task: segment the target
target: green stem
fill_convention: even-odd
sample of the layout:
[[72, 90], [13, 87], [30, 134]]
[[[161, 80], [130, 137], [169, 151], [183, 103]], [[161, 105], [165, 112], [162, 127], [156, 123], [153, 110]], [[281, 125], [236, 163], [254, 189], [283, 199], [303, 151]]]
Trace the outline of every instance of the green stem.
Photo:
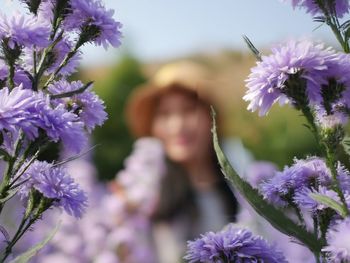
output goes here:
[[334, 186], [333, 187], [334, 189], [337, 193], [341, 201], [345, 211], [346, 211], [346, 214], [349, 215], [349, 210], [343, 193], [341, 190], [341, 188], [339, 182], [337, 178], [336, 163], [337, 162], [335, 158], [335, 152], [330, 149], [330, 148], [326, 146], [326, 152], [327, 150], [326, 158], [326, 162], [331, 172], [332, 178], [334, 182]]
[[1, 261], [1, 263], [5, 262], [6, 258], [10, 255], [14, 246], [21, 238], [27, 231], [36, 221], [38, 218], [38, 216], [33, 217], [35, 218], [30, 219], [26, 226], [25, 224], [27, 220], [27, 219], [24, 221], [22, 221], [20, 226], [13, 238], [10, 242], [5, 251], [5, 254]]
[[[47, 56], [54, 48], [61, 39], [62, 39], [63, 35], [64, 32], [62, 31], [53, 42], [50, 46], [44, 49], [39, 62], [34, 73], [33, 90], [38, 90], [38, 86], [41, 78], [44, 72], [47, 68], [46, 62], [47, 58]], [[33, 64], [36, 65], [37, 63]]]
[[305, 222], [301, 212], [298, 206], [293, 203], [294, 202], [289, 202], [289, 206], [290, 204], [291, 206], [294, 210], [298, 218], [299, 222], [302, 226], [305, 226]]
[[20, 224], [17, 230], [12, 239], [8, 244], [5, 250], [5, 254], [1, 261], [2, 262], [4, 262], [9, 255], [11, 254], [12, 250], [12, 249], [17, 242], [34, 222], [36, 219], [33, 222], [33, 219], [29, 220], [29, 223], [28, 220], [35, 206], [33, 202], [33, 193], [31, 193], [29, 199], [26, 210], [23, 216]]
[[346, 39], [343, 35], [340, 29], [339, 30], [340, 26], [339, 21], [336, 15], [329, 13], [329, 11], [324, 4], [324, 1], [320, 0], [316, 0], [316, 2], [320, 9], [321, 9], [325, 16], [325, 20], [326, 24], [330, 27], [336, 38], [342, 47], [345, 53], [349, 53], [350, 50], [348, 41]]
[[65, 57], [64, 59], [56, 70], [51, 74], [49, 78], [46, 82], [43, 88], [44, 89], [50, 84], [51, 84], [58, 74], [62, 69], [65, 65], [66, 66], [70, 59], [77, 53], [78, 49], [76, 46], [75, 48], [68, 53]]
[[13, 89], [15, 86], [14, 79], [15, 67], [13, 62], [12, 64], [12, 60], [9, 64], [9, 83], [10, 89]]
[[[2, 182], [1, 181], [0, 190], [0, 199], [2, 199], [6, 197], [8, 195], [9, 185], [12, 173], [13, 165], [14, 167], [15, 160], [16, 159], [12, 158], [8, 161], [7, 165], [5, 173], [4, 173], [5, 175]], [[5, 202], [0, 202], [0, 215], [1, 213]]]
[[336, 38], [342, 47], [345, 53], [349, 53], [349, 47], [348, 43], [344, 40], [343, 36], [340, 31], [337, 25], [334, 21], [329, 21], [331, 22], [327, 23], [330, 27]]
[[[17, 177], [13, 179], [9, 185], [10, 188], [15, 188], [14, 184], [15, 184], [18, 179], [22, 176], [29, 167], [37, 158], [40, 152], [39, 149], [34, 156], [30, 159], [25, 168], [24, 167], [20, 174], [17, 175]], [[27, 158], [23, 158], [20, 162], [16, 169], [15, 170], [14, 174], [17, 174], [17, 173], [24, 163], [26, 159]]]
[[37, 91], [37, 76], [36, 78], [37, 74], [37, 53], [35, 49], [33, 52], [33, 68], [34, 80], [32, 84], [32, 89], [35, 91]]
[[[313, 222], [314, 234], [317, 238], [318, 236], [318, 221], [316, 216], [311, 217], [313, 218]], [[313, 251], [315, 257], [316, 263], [320, 263], [319, 251]]]
[[[6, 171], [5, 169], [4, 177], [1, 183], [0, 188], [0, 199], [2, 199], [8, 196], [8, 191], [10, 188], [10, 183], [13, 172], [14, 167], [17, 157], [22, 146], [22, 142], [24, 137], [22, 130], [20, 133], [14, 147], [15, 147], [15, 154], [14, 156], [9, 158], [7, 164]], [[0, 214], [1, 214], [5, 201], [4, 202], [0, 202]]]

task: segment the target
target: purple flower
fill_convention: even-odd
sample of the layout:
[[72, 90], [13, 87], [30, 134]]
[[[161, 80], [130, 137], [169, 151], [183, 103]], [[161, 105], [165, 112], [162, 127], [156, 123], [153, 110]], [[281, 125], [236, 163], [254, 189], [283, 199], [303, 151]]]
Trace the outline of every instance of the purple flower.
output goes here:
[[35, 161], [25, 172], [22, 176], [24, 183], [21, 187], [20, 193], [23, 198], [27, 198], [29, 194], [30, 189], [34, 188], [47, 198], [55, 200], [54, 205], [58, 207], [62, 207], [68, 214], [77, 218], [81, 217], [87, 205], [87, 197], [86, 195], [66, 172], [64, 168], [60, 166], [53, 166], [52, 164], [45, 162]]
[[346, 168], [346, 167], [339, 162], [338, 161], [337, 170], [337, 179], [339, 182], [340, 187], [343, 192], [346, 193], [350, 194], [350, 173]]
[[40, 101], [40, 97], [30, 90], [24, 89], [20, 86], [10, 91], [7, 87], [0, 89], [0, 131], [4, 133], [5, 132], [16, 132], [21, 128], [30, 140], [38, 136], [38, 127], [37, 129], [38, 119], [32, 114], [32, 110]]
[[327, 253], [328, 260], [327, 262], [337, 263], [346, 262], [350, 262], [350, 219], [349, 217], [343, 220], [339, 220], [336, 225], [332, 226], [327, 233], [327, 243], [329, 244], [322, 249], [323, 252]]
[[330, 198], [340, 203], [340, 199], [338, 195], [335, 191], [329, 189], [329, 188], [323, 186], [319, 186], [318, 190], [312, 189], [310, 189], [306, 187], [296, 193], [294, 197], [294, 201], [299, 207], [304, 209], [305, 208], [309, 210], [313, 213], [316, 213], [317, 211], [325, 209], [329, 207], [325, 205], [321, 203], [320, 203], [311, 197], [310, 194], [313, 193], [319, 194]]
[[[31, 89], [32, 87], [32, 83], [28, 76], [24, 70], [19, 68], [20, 67], [16, 67], [14, 75], [14, 82], [16, 86], [20, 86], [22, 83], [23, 88], [26, 89]], [[3, 82], [5, 87], [6, 85], [7, 87], [6, 82], [8, 78], [9, 72], [8, 66], [4, 63], [4, 61], [0, 59], [0, 82]]]
[[299, 74], [301, 79], [305, 79], [307, 86], [306, 92], [310, 102], [320, 101], [320, 85], [328, 83], [322, 74], [328, 69], [330, 64], [339, 59], [335, 52], [329, 48], [325, 50], [323, 44], [315, 44], [309, 41], [289, 41], [284, 45], [280, 45], [272, 49], [272, 54], [268, 56], [263, 56], [261, 61], [257, 62], [257, 66], [251, 69], [251, 73], [246, 81], [248, 89], [243, 99], [250, 102], [247, 109], [254, 111], [259, 109], [259, 115], [266, 115], [273, 104], [278, 101], [281, 104], [296, 102], [291, 98], [285, 95], [286, 82], [292, 75]]
[[[80, 118], [89, 132], [91, 132], [97, 125], [101, 126], [107, 118], [107, 114], [104, 109], [103, 101], [93, 92], [89, 90], [86, 90], [83, 92], [64, 99], [55, 100], [60, 103], [64, 103], [69, 110], [77, 114]], [[74, 81], [70, 83], [64, 80], [60, 80], [50, 85], [47, 89], [53, 94], [60, 94], [64, 93], [78, 90], [85, 85], [80, 81]]]
[[[165, 171], [164, 149], [161, 143], [158, 139], [150, 138], [140, 138], [134, 144], [132, 154], [125, 160], [125, 169], [119, 172], [116, 177], [115, 181], [123, 190], [125, 201], [137, 207], [139, 213], [142, 213], [148, 215], [154, 212], [159, 196], [159, 191], [161, 179]], [[154, 189], [151, 192], [150, 189]]]
[[38, 8], [37, 13], [37, 17], [40, 22], [45, 23], [49, 26], [50, 26], [51, 22], [53, 19], [53, 11], [56, 5], [57, 0], [41, 0], [41, 2]]
[[199, 238], [193, 241], [189, 241], [187, 247], [187, 252], [184, 258], [190, 263], [205, 262], [215, 262], [219, 263], [230, 262], [236, 262], [240, 263], [247, 262], [267, 262], [271, 263], [276, 262], [282, 263], [287, 261], [281, 252], [274, 246], [269, 245], [262, 237], [254, 236], [250, 231], [243, 229], [236, 229], [230, 225], [225, 229], [217, 233], [209, 232], [203, 235]]
[[47, 135], [52, 141], [57, 142], [61, 140], [66, 148], [73, 151], [78, 152], [83, 149], [87, 142], [87, 139], [84, 130], [84, 124], [79, 120], [77, 115], [66, 110], [64, 105], [60, 104], [53, 108], [50, 105], [48, 98], [45, 99], [45, 95], [42, 95], [46, 101], [46, 103], [41, 103], [37, 109], [39, 114], [40, 124], [39, 124], [42, 129], [44, 129]]
[[325, 129], [332, 129], [338, 126], [342, 126], [346, 125], [348, 121], [348, 117], [344, 112], [335, 110], [334, 109], [333, 114], [327, 114], [326, 110], [322, 107], [315, 107], [315, 122], [321, 127]]
[[68, 30], [83, 30], [82, 34], [87, 34], [89, 38], [84, 41], [87, 42], [93, 42], [97, 45], [102, 45], [106, 49], [110, 43], [113, 47], [117, 47], [121, 44], [120, 40], [121, 36], [121, 32], [118, 30], [121, 28], [121, 24], [113, 19], [114, 10], [106, 10], [105, 8], [99, 0], [73, 0], [70, 2], [71, 8], [71, 12], [66, 18], [64, 22], [64, 27]]
[[295, 193], [299, 191], [304, 191], [305, 187], [311, 188], [317, 186], [329, 186], [331, 183], [331, 174], [323, 159], [315, 157], [310, 157], [305, 160], [295, 160], [295, 163], [290, 167], [285, 167], [282, 172], [277, 172], [274, 177], [260, 185], [260, 190], [266, 199], [273, 204], [280, 206], [284, 206], [291, 202]]
[[[349, 1], [347, 0], [327, 0], [322, 2], [324, 6], [324, 7], [329, 13], [333, 14], [333, 10], [335, 10], [335, 15], [336, 15], [341, 18], [345, 14], [349, 12]], [[290, 0], [292, 4], [293, 8], [299, 7], [300, 8], [305, 8], [307, 13], [310, 13], [312, 16], [321, 15], [324, 13], [315, 0]], [[335, 3], [335, 7], [334, 9], [334, 5]]]
[[32, 17], [25, 17], [19, 14], [13, 16], [9, 19], [5, 16], [0, 16], [0, 38], [9, 40], [8, 45], [12, 50], [16, 45], [29, 47], [34, 46], [43, 47], [47, 46], [50, 32], [49, 27]]

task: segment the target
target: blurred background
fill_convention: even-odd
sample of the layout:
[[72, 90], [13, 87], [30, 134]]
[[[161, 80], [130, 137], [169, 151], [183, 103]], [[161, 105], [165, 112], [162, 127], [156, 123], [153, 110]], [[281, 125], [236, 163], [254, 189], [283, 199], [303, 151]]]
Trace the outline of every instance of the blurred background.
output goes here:
[[217, 96], [225, 110], [224, 137], [240, 137], [245, 147], [251, 151], [256, 159], [273, 161], [280, 167], [291, 163], [294, 156], [303, 157], [308, 153], [315, 153], [315, 141], [310, 132], [303, 126], [304, 120], [297, 112], [287, 106], [282, 108], [276, 105], [265, 118], [246, 110], [247, 103], [241, 100], [246, 88], [244, 82], [256, 61], [242, 39], [242, 35], [247, 35], [259, 50], [267, 53], [271, 45], [290, 38], [312, 37], [337, 47], [332, 35], [325, 26], [320, 27], [312, 21], [312, 18], [301, 10], [293, 10], [290, 4], [275, 0], [250, 0], [240, 1], [224, 0], [216, 1], [186, 0], [171, 1], [153, 0], [121, 0], [117, 1], [107, 0], [105, 6], [115, 9], [115, 17], [123, 23], [123, 46], [119, 49], [106, 51], [89, 46], [85, 47], [83, 64], [78, 77], [88, 80], [95, 80], [95, 90], [106, 103], [109, 119], [102, 128], [95, 130], [93, 141], [98, 145], [94, 156], [101, 179], [109, 179], [114, 177], [116, 172], [123, 167], [123, 161], [130, 151], [133, 139], [126, 129], [123, 111], [126, 99], [132, 90], [147, 79], [163, 64], [185, 58], [207, 65], [215, 73], [217, 84]]
[[[226, 112], [223, 130], [224, 137], [240, 137], [245, 147], [251, 151], [257, 160], [262, 159], [272, 161], [280, 167], [291, 163], [294, 156], [303, 157], [307, 153], [315, 153], [315, 142], [310, 132], [303, 126], [304, 120], [299, 113], [288, 107], [275, 106], [266, 117], [258, 117], [257, 113], [246, 111], [247, 103], [242, 100], [246, 88], [244, 82], [255, 63], [255, 59], [243, 41], [242, 35], [247, 35], [258, 49], [267, 55], [272, 45], [290, 38], [298, 38], [311, 37], [337, 47], [337, 43], [328, 28], [313, 22], [311, 17], [302, 10], [293, 10], [289, 1], [269, 0], [221, 0], [217, 1], [187, 0], [168, 1], [158, 0], [104, 0], [106, 7], [115, 10], [114, 17], [123, 24], [123, 43], [121, 48], [105, 50], [91, 45], [83, 47], [84, 54], [81, 68], [76, 77], [85, 81], [95, 80], [94, 88], [105, 102], [109, 118], [103, 127], [95, 129], [92, 144], [99, 144], [94, 153], [94, 160], [97, 166], [99, 177], [104, 180], [112, 179], [123, 166], [123, 161], [130, 152], [133, 140], [126, 127], [123, 111], [127, 97], [134, 88], [148, 79], [163, 64], [185, 58], [207, 65], [215, 74], [218, 85], [216, 94]], [[18, 6], [16, 1], [8, 0], [0, 0], [1, 4], [14, 11]]]

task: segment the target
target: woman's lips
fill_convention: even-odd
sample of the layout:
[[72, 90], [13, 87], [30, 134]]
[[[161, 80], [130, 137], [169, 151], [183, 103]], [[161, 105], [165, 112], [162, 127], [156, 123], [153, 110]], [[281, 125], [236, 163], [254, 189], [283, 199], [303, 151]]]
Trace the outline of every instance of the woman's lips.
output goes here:
[[189, 137], [185, 136], [187, 137], [181, 136], [183, 137], [178, 137], [173, 140], [173, 143], [179, 145], [187, 145], [191, 143], [192, 143], [193, 139]]

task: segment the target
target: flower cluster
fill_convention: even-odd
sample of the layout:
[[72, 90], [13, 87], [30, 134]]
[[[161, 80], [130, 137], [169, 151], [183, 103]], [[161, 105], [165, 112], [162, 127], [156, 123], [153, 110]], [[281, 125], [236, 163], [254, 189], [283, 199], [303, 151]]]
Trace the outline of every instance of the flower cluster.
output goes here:
[[[258, 59], [246, 81], [247, 90], [243, 100], [249, 101], [248, 110], [259, 111], [259, 115], [266, 115], [275, 103], [290, 104], [304, 115], [307, 121], [306, 125], [314, 135], [319, 147], [318, 152], [320, 156], [314, 156], [299, 160], [295, 159], [293, 164], [280, 171], [269, 172], [264, 174], [264, 165], [256, 171], [249, 171], [254, 178], [242, 178], [227, 165], [227, 159], [220, 150], [214, 128], [214, 141], [219, 161], [225, 174], [239, 193], [240, 198], [244, 197], [249, 202], [241, 201], [243, 207], [250, 203], [251, 207], [242, 210], [238, 216], [239, 224], [248, 224], [278, 243], [281, 247], [285, 247], [286, 234], [313, 253], [314, 262], [350, 262], [349, 232], [350, 228], [350, 175], [348, 161], [350, 154], [350, 140], [346, 135], [346, 127], [350, 113], [350, 20], [340, 21], [350, 10], [350, 2], [346, 0], [290, 0], [292, 6], [302, 8], [313, 16], [315, 21], [328, 25], [336, 37], [343, 51], [337, 51], [320, 43], [309, 40], [291, 40], [274, 47], [270, 55], [262, 55], [246, 37], [245, 39], [249, 47]], [[185, 258], [191, 262], [275, 262], [274, 259], [255, 258], [249, 249], [245, 250], [245, 239], [240, 233], [246, 234], [249, 241], [251, 236], [243, 230], [233, 231], [229, 228], [227, 232], [209, 233], [188, 245], [189, 252]], [[255, 226], [252, 222], [258, 213], [271, 224], [270, 228], [258, 218]], [[269, 253], [271, 248], [263, 248], [252, 244], [256, 253]], [[302, 250], [303, 258], [299, 262], [309, 262], [311, 255]], [[289, 255], [291, 262], [296, 262], [293, 256], [288, 245], [285, 255]], [[281, 234], [276, 236], [270, 229], [273, 225]]]
[[263, 262], [280, 263], [287, 262], [282, 253], [272, 245], [268, 244], [266, 240], [258, 236], [254, 236], [251, 232], [245, 229], [237, 229], [232, 226], [228, 226], [227, 228], [216, 233], [212, 232], [209, 232], [203, 235], [199, 238], [193, 241], [188, 241], [188, 250], [185, 257], [186, 260], [191, 263], [200, 262], [216, 262], [220, 263], [229, 262]]
[[[339, 203], [341, 202], [339, 194], [335, 190], [331, 172], [324, 160], [316, 157], [310, 157], [305, 160], [295, 160], [295, 163], [291, 167], [287, 167], [281, 172], [276, 172], [273, 177], [260, 185], [260, 191], [269, 202], [277, 206], [284, 207], [297, 207], [300, 211], [305, 210], [310, 211], [314, 217], [320, 215], [330, 207], [312, 197], [315, 194], [327, 197]], [[338, 163], [337, 170], [337, 178], [340, 184], [341, 191], [343, 192], [345, 198], [350, 198], [350, 174], [344, 166]], [[331, 218], [336, 219], [335, 214], [336, 211], [332, 211]], [[350, 202], [347, 204], [350, 209]]]
[[67, 152], [79, 153], [86, 147], [88, 136], [96, 127], [102, 125], [107, 118], [103, 102], [92, 90], [92, 82], [85, 84], [80, 81], [68, 81], [68, 77], [77, 70], [81, 56], [80, 48], [87, 43], [94, 43], [98, 45], [119, 47], [121, 38], [120, 23], [114, 20], [112, 10], [107, 10], [100, 0], [28, 0], [20, 2], [30, 11], [26, 14], [0, 15], [0, 159], [6, 163], [0, 174], [0, 214], [12, 195], [20, 195], [24, 201], [25, 213], [13, 237], [9, 238], [5, 251], [1, 256], [0, 261], [5, 261], [10, 255], [16, 243], [33, 224], [37, 222], [50, 207], [61, 207], [70, 215], [77, 218], [81, 217], [87, 206], [87, 199], [85, 194], [60, 164], [37, 161], [38, 157], [49, 144], [61, 144]]
[[45, 47], [49, 44], [49, 40], [50, 28], [44, 23], [43, 23], [34, 17], [27, 17], [20, 14], [9, 18], [4, 15], [0, 16], [0, 39], [7, 44], [9, 48], [14, 49], [15, 47], [19, 47], [23, 48], [26, 47], [33, 48], [34, 46], [41, 47]]
[[[75, 179], [86, 188], [89, 199], [89, 205], [83, 218], [79, 222], [65, 217], [59, 230], [51, 242], [35, 259], [34, 263], [51, 262], [102, 262], [147, 262], [152, 263], [156, 261], [150, 238], [151, 234], [150, 215], [154, 210], [154, 206], [157, 201], [157, 188], [164, 172], [164, 154], [160, 142], [151, 138], [144, 138], [136, 141], [133, 152], [125, 163], [126, 168], [118, 174], [111, 190], [96, 181], [95, 172], [91, 164], [83, 160], [75, 160], [67, 164], [68, 171], [73, 174]], [[31, 236], [22, 243], [22, 250], [43, 239], [48, 233], [59, 217], [56, 211], [52, 211], [38, 227]]]
[[[2, 113], [0, 119], [2, 136], [9, 139], [4, 141], [5, 149], [10, 150], [19, 136], [20, 130], [25, 134], [28, 141], [32, 141], [40, 136], [43, 139], [56, 142], [62, 141], [66, 148], [79, 152], [85, 145], [87, 139], [84, 129], [84, 124], [78, 116], [65, 108], [63, 104], [58, 104], [54, 106], [48, 95], [41, 91], [37, 92], [28, 89], [24, 89], [22, 85], [15, 87], [11, 90], [6, 87], [1, 90], [1, 99], [0, 106]], [[45, 131], [45, 136], [38, 131]]]

